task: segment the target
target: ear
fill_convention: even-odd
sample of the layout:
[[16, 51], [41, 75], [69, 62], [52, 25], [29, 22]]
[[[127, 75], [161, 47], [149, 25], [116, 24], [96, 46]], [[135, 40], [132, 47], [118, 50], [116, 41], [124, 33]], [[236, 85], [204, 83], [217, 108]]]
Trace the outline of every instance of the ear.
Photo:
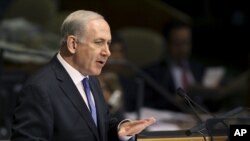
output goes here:
[[68, 51], [72, 54], [74, 54], [76, 52], [77, 46], [77, 40], [75, 36], [71, 35], [70, 34], [67, 38], [67, 45]]

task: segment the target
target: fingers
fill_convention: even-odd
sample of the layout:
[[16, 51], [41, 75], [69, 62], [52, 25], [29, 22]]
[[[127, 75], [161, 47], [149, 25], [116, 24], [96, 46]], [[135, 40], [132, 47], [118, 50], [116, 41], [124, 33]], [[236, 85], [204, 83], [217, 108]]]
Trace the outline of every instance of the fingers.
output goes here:
[[134, 135], [139, 133], [146, 128], [154, 123], [155, 123], [156, 119], [155, 121], [155, 118], [151, 117], [150, 118], [146, 118], [141, 120], [137, 120], [123, 123], [120, 129], [119, 134], [120, 135]]
[[120, 129], [120, 133], [126, 136], [128, 136], [126, 135], [132, 136], [139, 133], [144, 129], [145, 129], [145, 125], [139, 122], [142, 122], [140, 121], [133, 121], [133, 122], [128, 124], [122, 128]]
[[150, 118], [142, 119], [145, 121], [147, 121], [145, 122], [149, 125], [148, 126], [156, 122], [156, 119], [153, 117], [148, 117]]
[[154, 123], [155, 123], [156, 119], [155, 121], [155, 118], [152, 117], [148, 118], [140, 120], [136, 120], [125, 123], [126, 124], [128, 124], [124, 126], [130, 126], [131, 127], [135, 126], [140, 125], [145, 128], [148, 126], [149, 126]]
[[142, 125], [140, 126], [145, 127], [143, 129], [151, 125], [156, 122], [156, 119], [153, 117], [148, 117], [150, 118], [147, 118], [140, 120], [131, 121], [129, 122], [130, 126]]

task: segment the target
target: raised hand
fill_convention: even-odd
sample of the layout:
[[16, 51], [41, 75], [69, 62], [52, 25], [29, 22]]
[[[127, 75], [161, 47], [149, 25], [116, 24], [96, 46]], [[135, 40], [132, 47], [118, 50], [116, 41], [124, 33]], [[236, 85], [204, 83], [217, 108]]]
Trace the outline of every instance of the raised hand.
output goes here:
[[153, 124], [154, 122], [155, 124], [156, 119], [153, 117], [148, 117], [150, 118], [146, 118], [141, 120], [136, 120], [125, 122], [121, 124], [119, 129], [118, 134], [120, 137], [129, 136], [134, 136], [134, 135], [139, 133], [149, 126]]

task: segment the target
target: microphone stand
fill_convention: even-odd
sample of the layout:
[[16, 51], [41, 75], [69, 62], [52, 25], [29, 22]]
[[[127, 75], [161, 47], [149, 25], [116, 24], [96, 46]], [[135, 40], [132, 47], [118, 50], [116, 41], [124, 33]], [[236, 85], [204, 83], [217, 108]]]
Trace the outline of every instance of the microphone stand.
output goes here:
[[[188, 101], [191, 108], [192, 108], [194, 115], [198, 118], [196, 119], [201, 119], [192, 104], [193, 104], [199, 108], [201, 110], [206, 113], [210, 115], [215, 119], [220, 118], [218, 119], [223, 119], [234, 115], [237, 114], [245, 109], [246, 108], [240, 107], [238, 107], [228, 112], [223, 114], [216, 117], [216, 116], [209, 112], [197, 103], [190, 98], [183, 89], [179, 88], [177, 90], [177, 94], [181, 97], [182, 97], [187, 101]], [[202, 130], [206, 129], [206, 130], [211, 137], [211, 140], [213, 140], [213, 138], [211, 132], [208, 128], [207, 126], [208, 126], [206, 122], [202, 122], [202, 123], [195, 126], [189, 130], [186, 131], [186, 135], [190, 136], [191, 134], [199, 132], [199, 134]], [[217, 120], [217, 121], [222, 123], [227, 129], [228, 130], [229, 130], [228, 125], [222, 120]], [[210, 124], [209, 126], [211, 126]]]
[[197, 103], [190, 98], [182, 88], [178, 88], [176, 91], [176, 94], [185, 99], [188, 104], [191, 108], [191, 111], [199, 124], [203, 124], [201, 123], [203, 122], [194, 106], [198, 107], [199, 109], [208, 114], [213, 116], [214, 118], [214, 115], [213, 115], [207, 111], [207, 110], [202, 107]]

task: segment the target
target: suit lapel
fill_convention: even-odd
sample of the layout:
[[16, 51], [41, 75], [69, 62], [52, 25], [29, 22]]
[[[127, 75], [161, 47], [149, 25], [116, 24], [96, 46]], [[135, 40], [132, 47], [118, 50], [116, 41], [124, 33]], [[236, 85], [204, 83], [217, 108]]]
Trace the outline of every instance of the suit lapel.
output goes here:
[[55, 73], [57, 77], [60, 82], [60, 86], [64, 93], [70, 100], [79, 113], [86, 122], [98, 140], [99, 140], [99, 137], [97, 128], [85, 103], [76, 87], [70, 77], [67, 73], [66, 71], [60, 63], [57, 58], [54, 58], [53, 60]]

